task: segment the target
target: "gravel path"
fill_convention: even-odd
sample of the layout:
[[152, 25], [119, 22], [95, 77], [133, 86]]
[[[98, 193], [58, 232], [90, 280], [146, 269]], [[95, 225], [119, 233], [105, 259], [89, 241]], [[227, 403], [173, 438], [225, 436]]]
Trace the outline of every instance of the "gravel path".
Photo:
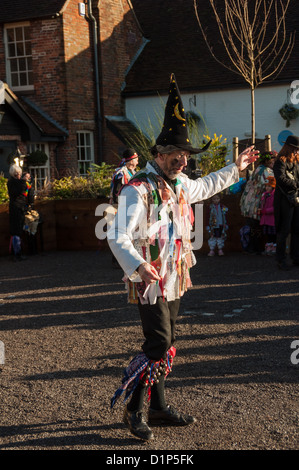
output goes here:
[[[194, 414], [198, 423], [187, 428], [154, 428], [155, 440], [144, 443], [133, 437], [122, 423], [123, 404], [119, 403], [110, 411], [110, 399], [120, 382], [123, 369], [139, 350], [142, 340], [137, 309], [128, 305], [120, 271], [112, 268], [110, 252], [99, 252], [57, 252], [34, 256], [20, 263], [14, 263], [7, 257], [0, 257], [0, 339], [5, 345], [5, 364], [0, 367], [0, 450], [103, 450], [111, 452], [147, 450], [151, 451], [242, 450], [299, 450], [299, 407], [298, 402], [299, 344], [298, 318], [299, 306], [298, 280], [299, 267], [286, 272], [277, 269], [273, 258], [235, 253], [211, 259], [197, 253], [198, 264], [192, 270], [193, 288], [183, 297], [177, 329], [177, 354], [172, 372], [167, 379], [167, 400], [176, 407]], [[297, 352], [292, 347], [297, 339]]]

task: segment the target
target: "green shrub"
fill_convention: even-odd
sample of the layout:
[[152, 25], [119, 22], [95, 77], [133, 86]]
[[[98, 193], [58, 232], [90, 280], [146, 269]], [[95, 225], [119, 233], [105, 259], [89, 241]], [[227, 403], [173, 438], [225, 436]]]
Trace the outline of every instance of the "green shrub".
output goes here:
[[7, 180], [1, 173], [0, 175], [0, 204], [6, 203], [10, 200], [9, 199], [7, 187]]
[[64, 199], [87, 198], [91, 198], [108, 197], [110, 192], [110, 186], [113, 173], [115, 169], [115, 166], [104, 163], [100, 164], [101, 165], [92, 164], [92, 168], [86, 177], [82, 176], [70, 176], [55, 180], [50, 184], [50, 188], [48, 188], [48, 196], [52, 199]]
[[210, 138], [209, 135], [203, 135], [207, 142], [212, 139], [211, 144], [207, 151], [200, 156], [199, 159], [200, 163], [200, 167], [202, 171], [203, 176], [207, 175], [212, 172], [216, 171], [226, 166], [226, 162], [225, 158], [227, 154], [227, 139], [222, 137], [222, 135], [218, 136], [215, 133], [213, 138]]

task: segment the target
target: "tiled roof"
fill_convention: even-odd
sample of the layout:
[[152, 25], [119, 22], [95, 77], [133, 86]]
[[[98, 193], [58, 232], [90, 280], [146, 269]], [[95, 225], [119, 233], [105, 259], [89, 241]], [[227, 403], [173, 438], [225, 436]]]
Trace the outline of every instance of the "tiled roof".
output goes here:
[[13, 22], [32, 19], [49, 17], [54, 16], [61, 11], [63, 7], [67, 0], [1, 0], [0, 5], [1, 8], [0, 13], [0, 23], [9, 22]]
[[[242, 77], [230, 71], [215, 61], [208, 49], [202, 36], [195, 14], [193, 0], [132, 0], [133, 7], [144, 34], [149, 41], [129, 72], [126, 78], [126, 86], [124, 92], [126, 96], [142, 94], [161, 93], [167, 93], [170, 73], [174, 72], [181, 91], [193, 91], [210, 88], [223, 88], [241, 86], [248, 86]], [[299, 46], [299, 38], [297, 34], [296, 42], [292, 55], [278, 78], [285, 81], [299, 79], [299, 62], [296, 56]], [[217, 28], [212, 18], [208, 0], [198, 1], [200, 15], [204, 20], [210, 37], [216, 37]], [[288, 12], [288, 26], [289, 32], [298, 29], [299, 23], [299, 0], [292, 0]], [[221, 56], [226, 60], [221, 41], [215, 44], [215, 49], [222, 51]]]
[[46, 136], [51, 139], [55, 141], [63, 141], [68, 134], [68, 131], [63, 128], [56, 122], [28, 99], [26, 98], [17, 97], [9, 88], [5, 83], [4, 85], [6, 94], [5, 98], [6, 98], [7, 105], [12, 105], [22, 121], [24, 116], [26, 116], [27, 121], [36, 129], [41, 136]]
[[41, 130], [44, 135], [55, 137], [64, 138], [68, 135], [68, 131], [65, 129], [58, 123], [48, 115], [41, 109], [25, 97], [18, 98], [19, 105], [21, 105], [27, 114], [35, 123]]

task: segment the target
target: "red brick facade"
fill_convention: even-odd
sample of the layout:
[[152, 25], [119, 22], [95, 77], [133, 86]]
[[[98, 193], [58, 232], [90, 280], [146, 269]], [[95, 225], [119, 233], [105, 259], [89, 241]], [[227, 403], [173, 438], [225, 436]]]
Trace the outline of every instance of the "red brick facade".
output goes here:
[[[51, 177], [76, 172], [78, 167], [77, 162], [77, 131], [93, 132], [94, 138], [95, 162], [103, 161], [116, 162], [115, 155], [125, 146], [106, 127], [105, 116], [124, 116], [124, 108], [121, 96], [121, 89], [125, 79], [125, 73], [141, 43], [142, 37], [128, 2], [124, 0], [109, 0], [93, 1], [92, 12], [97, 21], [98, 45], [98, 68], [100, 109], [97, 109], [96, 76], [94, 46], [93, 21], [87, 17], [88, 4], [85, 4], [86, 16], [79, 16], [78, 0], [69, 0], [64, 5], [58, 16], [29, 20], [30, 27], [34, 83], [34, 90], [23, 93], [26, 97], [61, 128], [66, 130], [66, 141], [58, 143], [49, 140]], [[3, 39], [3, 25], [0, 25], [0, 80], [6, 82], [5, 58]], [[25, 147], [26, 142], [22, 142], [19, 135], [19, 147]], [[23, 24], [21, 20], [13, 24]], [[16, 92], [17, 96], [23, 94]]]

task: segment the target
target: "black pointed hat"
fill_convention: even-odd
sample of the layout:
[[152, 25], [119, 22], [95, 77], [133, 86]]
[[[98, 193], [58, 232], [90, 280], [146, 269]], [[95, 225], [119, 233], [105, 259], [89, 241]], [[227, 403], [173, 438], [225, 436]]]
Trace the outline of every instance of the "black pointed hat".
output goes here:
[[161, 153], [170, 153], [176, 150], [185, 150], [190, 152], [190, 154], [197, 154], [203, 152], [208, 149], [211, 141], [202, 148], [193, 148], [189, 139], [186, 117], [181, 97], [174, 74], [171, 73], [168, 99], [166, 104], [164, 121], [161, 133], [156, 140], [156, 144], [152, 150]]

